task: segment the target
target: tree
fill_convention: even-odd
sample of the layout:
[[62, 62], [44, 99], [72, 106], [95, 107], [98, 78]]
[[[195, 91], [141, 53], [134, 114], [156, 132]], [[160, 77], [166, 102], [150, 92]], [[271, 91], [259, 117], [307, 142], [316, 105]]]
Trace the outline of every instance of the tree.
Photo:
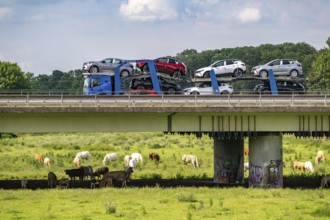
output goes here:
[[31, 77], [31, 73], [24, 74], [16, 63], [4, 62], [0, 61], [0, 89], [29, 89], [31, 85], [30, 82]]
[[325, 91], [330, 89], [330, 37], [326, 42], [328, 46], [328, 48], [326, 48], [322, 49], [318, 52], [317, 57], [312, 64], [312, 70], [309, 75], [309, 79], [308, 86], [309, 90], [314, 91]]

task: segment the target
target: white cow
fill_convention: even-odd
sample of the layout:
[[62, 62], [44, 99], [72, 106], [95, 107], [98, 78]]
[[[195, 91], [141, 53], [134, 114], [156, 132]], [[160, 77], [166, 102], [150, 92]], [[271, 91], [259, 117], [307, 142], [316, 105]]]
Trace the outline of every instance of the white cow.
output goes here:
[[43, 161], [44, 165], [46, 168], [50, 168], [51, 166], [51, 162], [50, 158], [47, 157], [43, 159], [45, 160]]
[[244, 172], [248, 171], [249, 169], [249, 162], [245, 162], [247, 163], [244, 163]]
[[131, 156], [129, 155], [125, 155], [124, 160], [125, 167], [129, 166], [129, 163], [131, 159]]
[[81, 159], [77, 157], [75, 157], [73, 161], [74, 164], [76, 168], [80, 168], [81, 166]]
[[312, 172], [313, 174], [314, 170], [313, 166], [311, 162], [312, 161], [306, 161], [304, 165], [305, 171], [310, 172]]
[[89, 160], [90, 156], [90, 155], [89, 151], [81, 151], [83, 152], [79, 152], [76, 154], [76, 158], [79, 158], [80, 160], [84, 159]]
[[112, 161], [116, 161], [118, 157], [116, 153], [110, 153], [106, 154], [103, 160], [103, 164], [106, 165], [108, 164]]
[[137, 161], [134, 159], [130, 159], [128, 166], [132, 168], [135, 168]]
[[130, 157], [138, 162], [142, 163], [143, 162], [143, 158], [141, 154], [139, 153], [132, 153], [131, 155], [132, 156]]
[[325, 161], [325, 157], [324, 152], [320, 150], [320, 151], [317, 152], [317, 155], [315, 159], [315, 164], [319, 164], [324, 161]]
[[183, 163], [186, 164], [191, 162], [193, 167], [195, 167], [193, 168], [199, 167], [198, 159], [197, 156], [193, 155], [183, 155], [182, 158]]

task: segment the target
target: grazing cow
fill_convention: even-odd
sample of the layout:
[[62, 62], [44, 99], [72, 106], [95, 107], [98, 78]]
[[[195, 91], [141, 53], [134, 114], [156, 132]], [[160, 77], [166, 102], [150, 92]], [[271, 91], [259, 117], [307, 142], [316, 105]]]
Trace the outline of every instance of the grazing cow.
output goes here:
[[137, 162], [141, 162], [142, 163], [143, 162], [143, 158], [141, 154], [139, 153], [132, 153], [131, 156], [131, 158], [137, 161]]
[[192, 163], [192, 166], [195, 168], [200, 166], [198, 162], [198, 160], [197, 156], [193, 155], [183, 155], [182, 158], [183, 163], [186, 165], [188, 164], [186, 163]]
[[132, 159], [130, 155], [125, 155], [124, 160], [125, 167], [129, 166], [129, 161]]
[[26, 180], [21, 180], [21, 186], [22, 188], [26, 188], [28, 181]]
[[80, 168], [81, 166], [81, 159], [77, 157], [75, 157], [73, 161], [74, 164], [76, 168]]
[[89, 160], [90, 159], [90, 155], [89, 151], [81, 151], [83, 152], [79, 152], [76, 154], [76, 158], [79, 158], [80, 160], [84, 159]]
[[304, 163], [304, 167], [305, 171], [310, 172], [312, 172], [313, 174], [314, 170], [313, 166], [311, 162], [312, 161], [307, 161]]
[[56, 173], [50, 172], [48, 174], [48, 185], [50, 188], [54, 188], [52, 187], [57, 185], [57, 178], [55, 174]]
[[319, 151], [318, 150], [317, 155], [315, 159], [315, 164], [319, 164], [324, 161], [325, 161], [324, 151], [323, 153], [323, 151]]
[[84, 170], [84, 174], [83, 179], [87, 179], [88, 175], [89, 176], [91, 180], [93, 176], [93, 170], [91, 166], [82, 166], [80, 167]]
[[65, 173], [69, 176], [71, 180], [75, 180], [76, 176], [77, 177], [81, 180], [83, 180], [84, 175], [85, 173], [83, 168], [81, 166], [80, 168], [74, 169], [65, 170]]
[[247, 163], [244, 163], [244, 172], [248, 171], [249, 169], [249, 162], [245, 162]]
[[44, 165], [46, 168], [50, 168], [51, 166], [51, 162], [50, 158], [47, 157], [43, 159], [45, 160], [43, 161]]
[[43, 162], [44, 160], [42, 156], [43, 155], [37, 154], [36, 154], [34, 158], [36, 161]]
[[155, 160], [154, 159], [158, 162], [159, 162], [160, 158], [160, 156], [158, 154], [154, 153], [150, 153], [149, 155], [149, 159]]
[[321, 187], [324, 188], [330, 188], [330, 174], [327, 175], [322, 177], [321, 183]]
[[64, 189], [62, 188], [67, 188], [65, 189], [69, 188], [69, 179], [67, 178], [63, 178], [65, 179], [59, 179], [57, 182], [57, 186], [58, 184], [59, 188]]
[[112, 161], [116, 161], [118, 157], [116, 153], [108, 153], [110, 154], [106, 154], [103, 160], [103, 165], [107, 165]]
[[247, 156], [248, 156], [249, 152], [249, 149], [246, 147], [244, 147], [244, 155]]
[[134, 172], [132, 168], [130, 167], [122, 171], [112, 171], [105, 174], [102, 179], [100, 185], [100, 187], [111, 187], [113, 184], [113, 180], [118, 181], [122, 181], [122, 187], [126, 186], [126, 182], [129, 181], [130, 175]]
[[304, 162], [300, 162], [294, 161], [293, 166], [294, 171], [301, 170], [301, 171], [305, 171], [305, 163]]
[[128, 166], [128, 167], [135, 168], [137, 161], [134, 159], [130, 159]]
[[109, 172], [109, 168], [107, 167], [100, 167], [102, 168], [97, 168], [96, 170], [93, 174], [94, 177], [98, 177], [99, 180], [100, 178], [100, 176], [105, 174], [105, 173]]

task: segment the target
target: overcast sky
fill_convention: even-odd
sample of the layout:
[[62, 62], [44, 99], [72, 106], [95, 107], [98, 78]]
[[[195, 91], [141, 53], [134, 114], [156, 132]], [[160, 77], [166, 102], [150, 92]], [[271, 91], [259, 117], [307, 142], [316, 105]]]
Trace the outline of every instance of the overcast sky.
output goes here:
[[100, 60], [107, 57], [113, 57], [127, 59], [152, 59], [163, 56], [170, 55], [174, 56], [186, 49], [194, 49], [198, 51], [245, 46], [257, 46], [261, 44], [280, 44], [286, 42], [305, 42], [318, 49], [326, 47], [326, 41], [330, 35], [330, 0], [0, 0], [0, 60], [18, 63], [23, 71], [37, 74], [51, 74], [53, 70], [68, 71], [81, 68], [84, 61], [95, 60]]

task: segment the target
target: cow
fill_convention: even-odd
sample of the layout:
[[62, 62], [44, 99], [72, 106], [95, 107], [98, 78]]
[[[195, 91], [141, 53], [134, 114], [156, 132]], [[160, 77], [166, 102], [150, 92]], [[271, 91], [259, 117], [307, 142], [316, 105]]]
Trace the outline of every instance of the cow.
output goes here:
[[113, 180], [117, 181], [121, 181], [122, 183], [122, 187], [127, 186], [126, 182], [129, 181], [130, 175], [134, 172], [132, 168], [130, 167], [127, 168], [126, 167], [124, 171], [112, 171], [105, 174], [102, 179], [100, 183], [100, 187], [111, 187], [113, 184]]
[[88, 175], [89, 176], [91, 180], [93, 177], [93, 170], [91, 166], [81, 166], [81, 168], [82, 168], [84, 172], [83, 179], [87, 179]]
[[321, 183], [321, 187], [324, 188], [330, 188], [330, 174], [327, 175], [322, 177]]
[[105, 173], [109, 172], [109, 168], [107, 167], [100, 167], [102, 168], [97, 168], [96, 170], [93, 174], [94, 177], [98, 177], [99, 180], [100, 178], [100, 176], [105, 174]]
[[183, 163], [186, 165], [188, 164], [186, 163], [192, 163], [192, 166], [195, 168], [200, 166], [198, 162], [198, 160], [197, 156], [193, 155], [183, 155], [182, 158]]
[[80, 168], [81, 166], [81, 159], [79, 157], [75, 157], [73, 161], [74, 164], [76, 168]]
[[110, 154], [106, 154], [103, 160], [103, 165], [107, 165], [112, 161], [116, 161], [118, 157], [116, 153], [108, 153]]
[[248, 171], [249, 169], [249, 162], [245, 162], [247, 163], [244, 163], [244, 172]]
[[300, 162], [294, 161], [293, 166], [294, 171], [301, 170], [301, 171], [305, 171], [305, 163], [304, 162]]
[[318, 150], [317, 155], [315, 159], [315, 164], [319, 164], [324, 161], [325, 161], [324, 151], [323, 153], [323, 151], [319, 151]]
[[312, 161], [307, 161], [304, 163], [304, 167], [305, 171], [310, 172], [312, 172], [313, 174], [314, 170], [313, 166], [311, 162]]
[[132, 159], [130, 155], [125, 155], [124, 160], [125, 167], [129, 166], [129, 161]]
[[246, 147], [244, 147], [244, 155], [247, 156], [248, 156], [249, 152], [249, 149]]
[[139, 153], [132, 153], [131, 156], [131, 158], [137, 161], [137, 162], [141, 162], [142, 163], [143, 162], [143, 158], [141, 154]]
[[44, 162], [44, 167], [49, 168], [51, 167], [51, 162], [50, 158], [46, 157], [47, 158], [44, 158], [43, 164]]
[[130, 159], [128, 166], [128, 167], [135, 168], [137, 161], [134, 159]]
[[67, 178], [63, 178], [65, 179], [59, 179], [57, 182], [57, 186], [58, 184], [59, 188], [64, 189], [62, 188], [67, 188], [65, 189], [69, 188], [69, 179]]
[[149, 159], [156, 160], [158, 163], [160, 160], [160, 156], [158, 154], [154, 153], [150, 153], [149, 155]]
[[76, 176], [77, 177], [81, 180], [83, 180], [83, 178], [85, 173], [83, 168], [82, 167], [75, 169], [71, 169], [65, 170], [65, 173], [69, 176], [71, 180], [75, 180]]
[[84, 159], [89, 160], [90, 159], [90, 155], [89, 151], [81, 151], [83, 152], [79, 152], [76, 154], [76, 158], [79, 158], [80, 160]]
[[40, 162], [43, 163], [44, 161], [44, 160], [41, 154], [36, 154], [34, 158], [35, 160]]
[[48, 174], [48, 185], [50, 188], [54, 188], [52, 187], [57, 185], [57, 178], [55, 174], [56, 173], [50, 172]]

